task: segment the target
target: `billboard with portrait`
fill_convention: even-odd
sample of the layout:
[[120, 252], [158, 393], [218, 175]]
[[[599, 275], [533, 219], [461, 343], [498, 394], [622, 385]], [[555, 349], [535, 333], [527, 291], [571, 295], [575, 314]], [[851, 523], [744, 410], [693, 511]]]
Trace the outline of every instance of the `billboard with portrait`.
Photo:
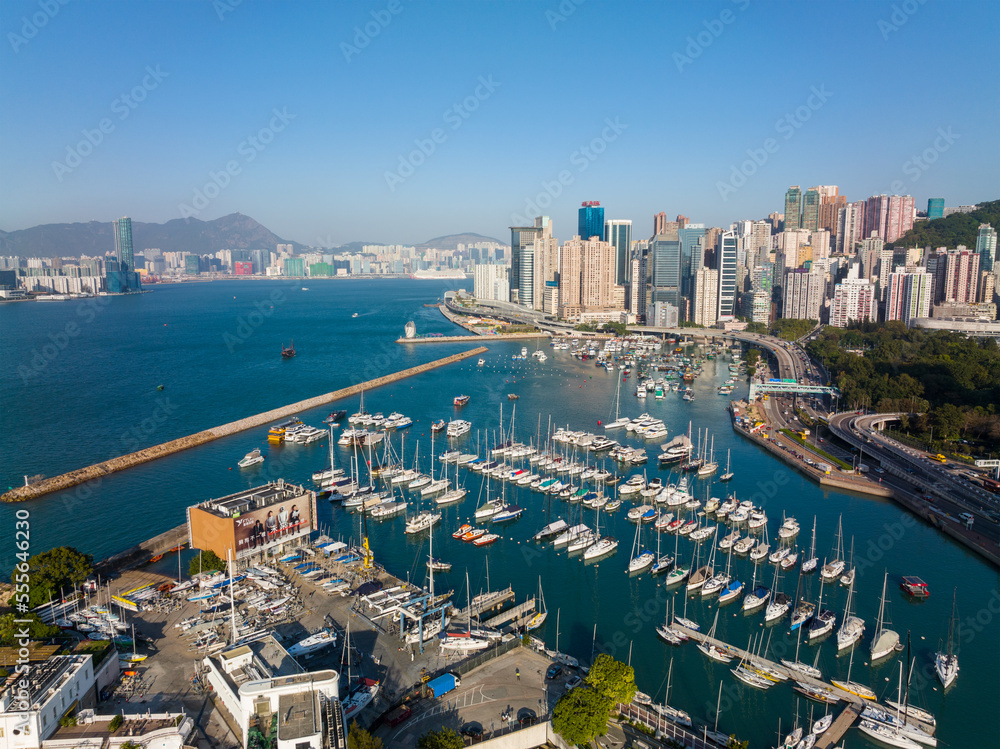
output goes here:
[[312, 509], [309, 493], [290, 500], [285, 500], [260, 508], [249, 511], [233, 518], [236, 559], [244, 557], [309, 534], [312, 529]]

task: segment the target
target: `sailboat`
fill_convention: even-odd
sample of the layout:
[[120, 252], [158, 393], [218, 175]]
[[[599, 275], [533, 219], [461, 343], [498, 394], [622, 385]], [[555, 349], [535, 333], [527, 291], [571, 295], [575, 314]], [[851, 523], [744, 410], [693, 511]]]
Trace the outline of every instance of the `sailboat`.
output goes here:
[[[718, 647], [713, 643], [706, 641], [702, 641], [697, 644], [697, 648], [709, 657], [720, 662], [725, 663], [731, 662], [736, 654], [732, 653], [727, 646]], [[708, 633], [708, 637], [714, 639], [715, 632], [717, 627], [719, 612], [717, 608], [713, 624]]]
[[[752, 613], [767, 603], [771, 592], [765, 585], [756, 585], [756, 578], [757, 566], [754, 564], [753, 577], [751, 587], [751, 592], [743, 599], [742, 608], [745, 613]], [[777, 582], [777, 577], [778, 569], [775, 567], [775, 582]]]
[[838, 520], [837, 542], [834, 551], [834, 559], [824, 564], [820, 572], [822, 582], [832, 583], [843, 574], [847, 564], [844, 560], [843, 548], [842, 515]]
[[935, 657], [935, 671], [943, 686], [946, 690], [950, 687], [957, 677], [959, 669], [958, 656], [954, 652], [954, 631], [956, 619], [955, 608], [957, 588], [953, 594], [953, 604], [949, 627], [947, 648], [945, 652], [936, 652]]
[[689, 638], [686, 635], [670, 626], [669, 620], [670, 606], [670, 601], [668, 601], [665, 610], [665, 619], [663, 624], [656, 627], [656, 632], [661, 638], [667, 642], [674, 645], [680, 645]]
[[621, 379], [619, 378], [616, 390], [615, 409], [615, 420], [605, 425], [605, 429], [614, 429], [627, 427], [631, 420], [627, 417], [620, 416], [620, 395]]
[[702, 464], [697, 468], [697, 476], [708, 476], [717, 471], [719, 465], [714, 460], [714, 434], [711, 439], [711, 447], [707, 462], [703, 459]]
[[830, 680], [833, 685], [845, 691], [867, 700], [876, 700], [876, 696], [874, 692], [866, 686], [850, 680], [851, 672], [853, 664], [853, 659], [854, 651], [852, 650], [850, 659], [847, 679], [843, 681], [837, 680]]
[[883, 588], [878, 615], [870, 652], [872, 662], [886, 657], [900, 648], [900, 639], [898, 633], [885, 627], [885, 613], [887, 570], [884, 576]]
[[830, 633], [835, 625], [836, 619], [834, 612], [823, 608], [823, 596], [825, 580], [821, 576], [821, 587], [819, 599], [817, 606], [816, 612], [809, 624], [807, 630], [807, 636], [810, 641], [824, 636]]
[[810, 548], [809, 555], [801, 564], [801, 571], [804, 573], [810, 573], [814, 571], [819, 563], [815, 553], [816, 539], [816, 518], [814, 515], [814, 523]]
[[726, 472], [719, 477], [719, 482], [727, 482], [731, 480], [734, 476], [734, 474], [731, 470], [730, 463], [730, 454], [731, 450], [727, 449], [727, 465]]
[[632, 550], [632, 556], [629, 562], [627, 572], [630, 574], [640, 572], [650, 567], [656, 559], [652, 552], [641, 547], [641, 533], [642, 523], [637, 523], [636, 532]]
[[663, 585], [670, 587], [681, 582], [687, 577], [690, 572], [690, 568], [680, 567], [678, 551], [679, 535], [675, 534], [675, 550], [674, 559], [677, 562], [668, 574]]
[[595, 541], [584, 550], [583, 559], [587, 561], [595, 559], [605, 556], [614, 552], [618, 546], [618, 540], [610, 536], [600, 537], [600, 507], [597, 511], [596, 528], [594, 533]]
[[846, 604], [843, 623], [837, 634], [837, 641], [838, 651], [845, 649], [852, 646], [863, 636], [865, 628], [865, 624], [864, 620], [857, 616], [852, 615], [852, 607], [854, 588], [853, 580], [848, 590], [848, 595]]
[[547, 610], [541, 583], [541, 579], [539, 575], [539, 599], [541, 603], [541, 611], [537, 611], [530, 621], [525, 626], [525, 628], [528, 632], [534, 630], [542, 626], [547, 617]]
[[451, 650], [465, 652], [484, 649], [489, 646], [490, 642], [489, 638], [473, 635], [471, 630], [472, 608], [471, 589], [469, 584], [468, 573], [466, 573], [467, 585], [467, 598], [469, 605], [469, 616], [466, 631], [445, 632], [440, 635], [440, 649], [445, 650]]
[[783, 593], [778, 590], [779, 575], [779, 569], [776, 567], [773, 588], [769, 602], [765, 611], [765, 623], [768, 624], [785, 616], [790, 609], [790, 604], [791, 600], [788, 595]]
[[[660, 554], [660, 544], [662, 533], [658, 527], [655, 531], [657, 535], [657, 541], [656, 560], [650, 573], [654, 575], [669, 571], [674, 564], [675, 557]], [[679, 538], [675, 535], [675, 539]]]
[[[743, 582], [731, 577], [720, 593], [719, 602], [721, 606], [737, 598], [742, 593], [744, 586]], [[726, 576], [729, 577], [731, 559], [733, 558], [731, 549], [727, 561]]]
[[692, 723], [690, 715], [684, 711], [669, 705], [669, 700], [672, 678], [672, 673], [673, 659], [672, 657], [668, 668], [667, 685], [663, 705], [653, 705], [653, 709], [658, 713], [669, 720], [683, 726], [691, 727]]
[[840, 584], [846, 587], [852, 586], [856, 575], [856, 568], [854, 565], [854, 537], [852, 536], [851, 550], [850, 555], [850, 563], [848, 571], [841, 575], [840, 580]]

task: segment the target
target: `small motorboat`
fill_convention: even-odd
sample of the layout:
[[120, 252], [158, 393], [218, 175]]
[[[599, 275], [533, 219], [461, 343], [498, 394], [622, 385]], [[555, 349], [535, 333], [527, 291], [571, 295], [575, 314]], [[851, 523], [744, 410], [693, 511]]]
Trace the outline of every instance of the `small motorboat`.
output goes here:
[[470, 396], [466, 395], [459, 395], [454, 398], [453, 402], [455, 406], [460, 407], [465, 405], [470, 401]]

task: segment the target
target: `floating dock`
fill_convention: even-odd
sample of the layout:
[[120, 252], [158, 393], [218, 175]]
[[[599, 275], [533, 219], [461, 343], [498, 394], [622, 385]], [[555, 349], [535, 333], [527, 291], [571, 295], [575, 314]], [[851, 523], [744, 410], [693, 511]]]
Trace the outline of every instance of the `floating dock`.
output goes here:
[[495, 343], [516, 340], [538, 339], [551, 337], [549, 333], [543, 332], [519, 333], [488, 335], [437, 336], [433, 336], [397, 339], [397, 343], [403, 344], [422, 343], [439, 343], [472, 342], [480, 344]]
[[[12, 489], [0, 496], [0, 500], [7, 502], [25, 501], [100, 479], [107, 475], [253, 428], [270, 424], [293, 415], [358, 394], [364, 390], [370, 390], [487, 352], [487, 347], [480, 346], [473, 349], [335, 391], [321, 395], [194, 434], [157, 445], [28, 485]], [[463, 341], [471, 339], [462, 336]]]

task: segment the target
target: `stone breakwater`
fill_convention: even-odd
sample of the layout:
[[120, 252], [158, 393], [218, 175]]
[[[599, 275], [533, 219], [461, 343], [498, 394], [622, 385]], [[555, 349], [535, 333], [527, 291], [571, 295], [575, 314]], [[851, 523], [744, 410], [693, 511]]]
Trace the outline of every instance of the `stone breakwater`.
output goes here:
[[269, 424], [305, 411], [388, 384], [481, 354], [489, 350], [481, 346], [467, 351], [295, 403], [144, 449], [28, 485], [13, 489], [0, 496], [0, 500], [7, 502], [24, 501], [69, 488], [227, 436], [253, 428]]

